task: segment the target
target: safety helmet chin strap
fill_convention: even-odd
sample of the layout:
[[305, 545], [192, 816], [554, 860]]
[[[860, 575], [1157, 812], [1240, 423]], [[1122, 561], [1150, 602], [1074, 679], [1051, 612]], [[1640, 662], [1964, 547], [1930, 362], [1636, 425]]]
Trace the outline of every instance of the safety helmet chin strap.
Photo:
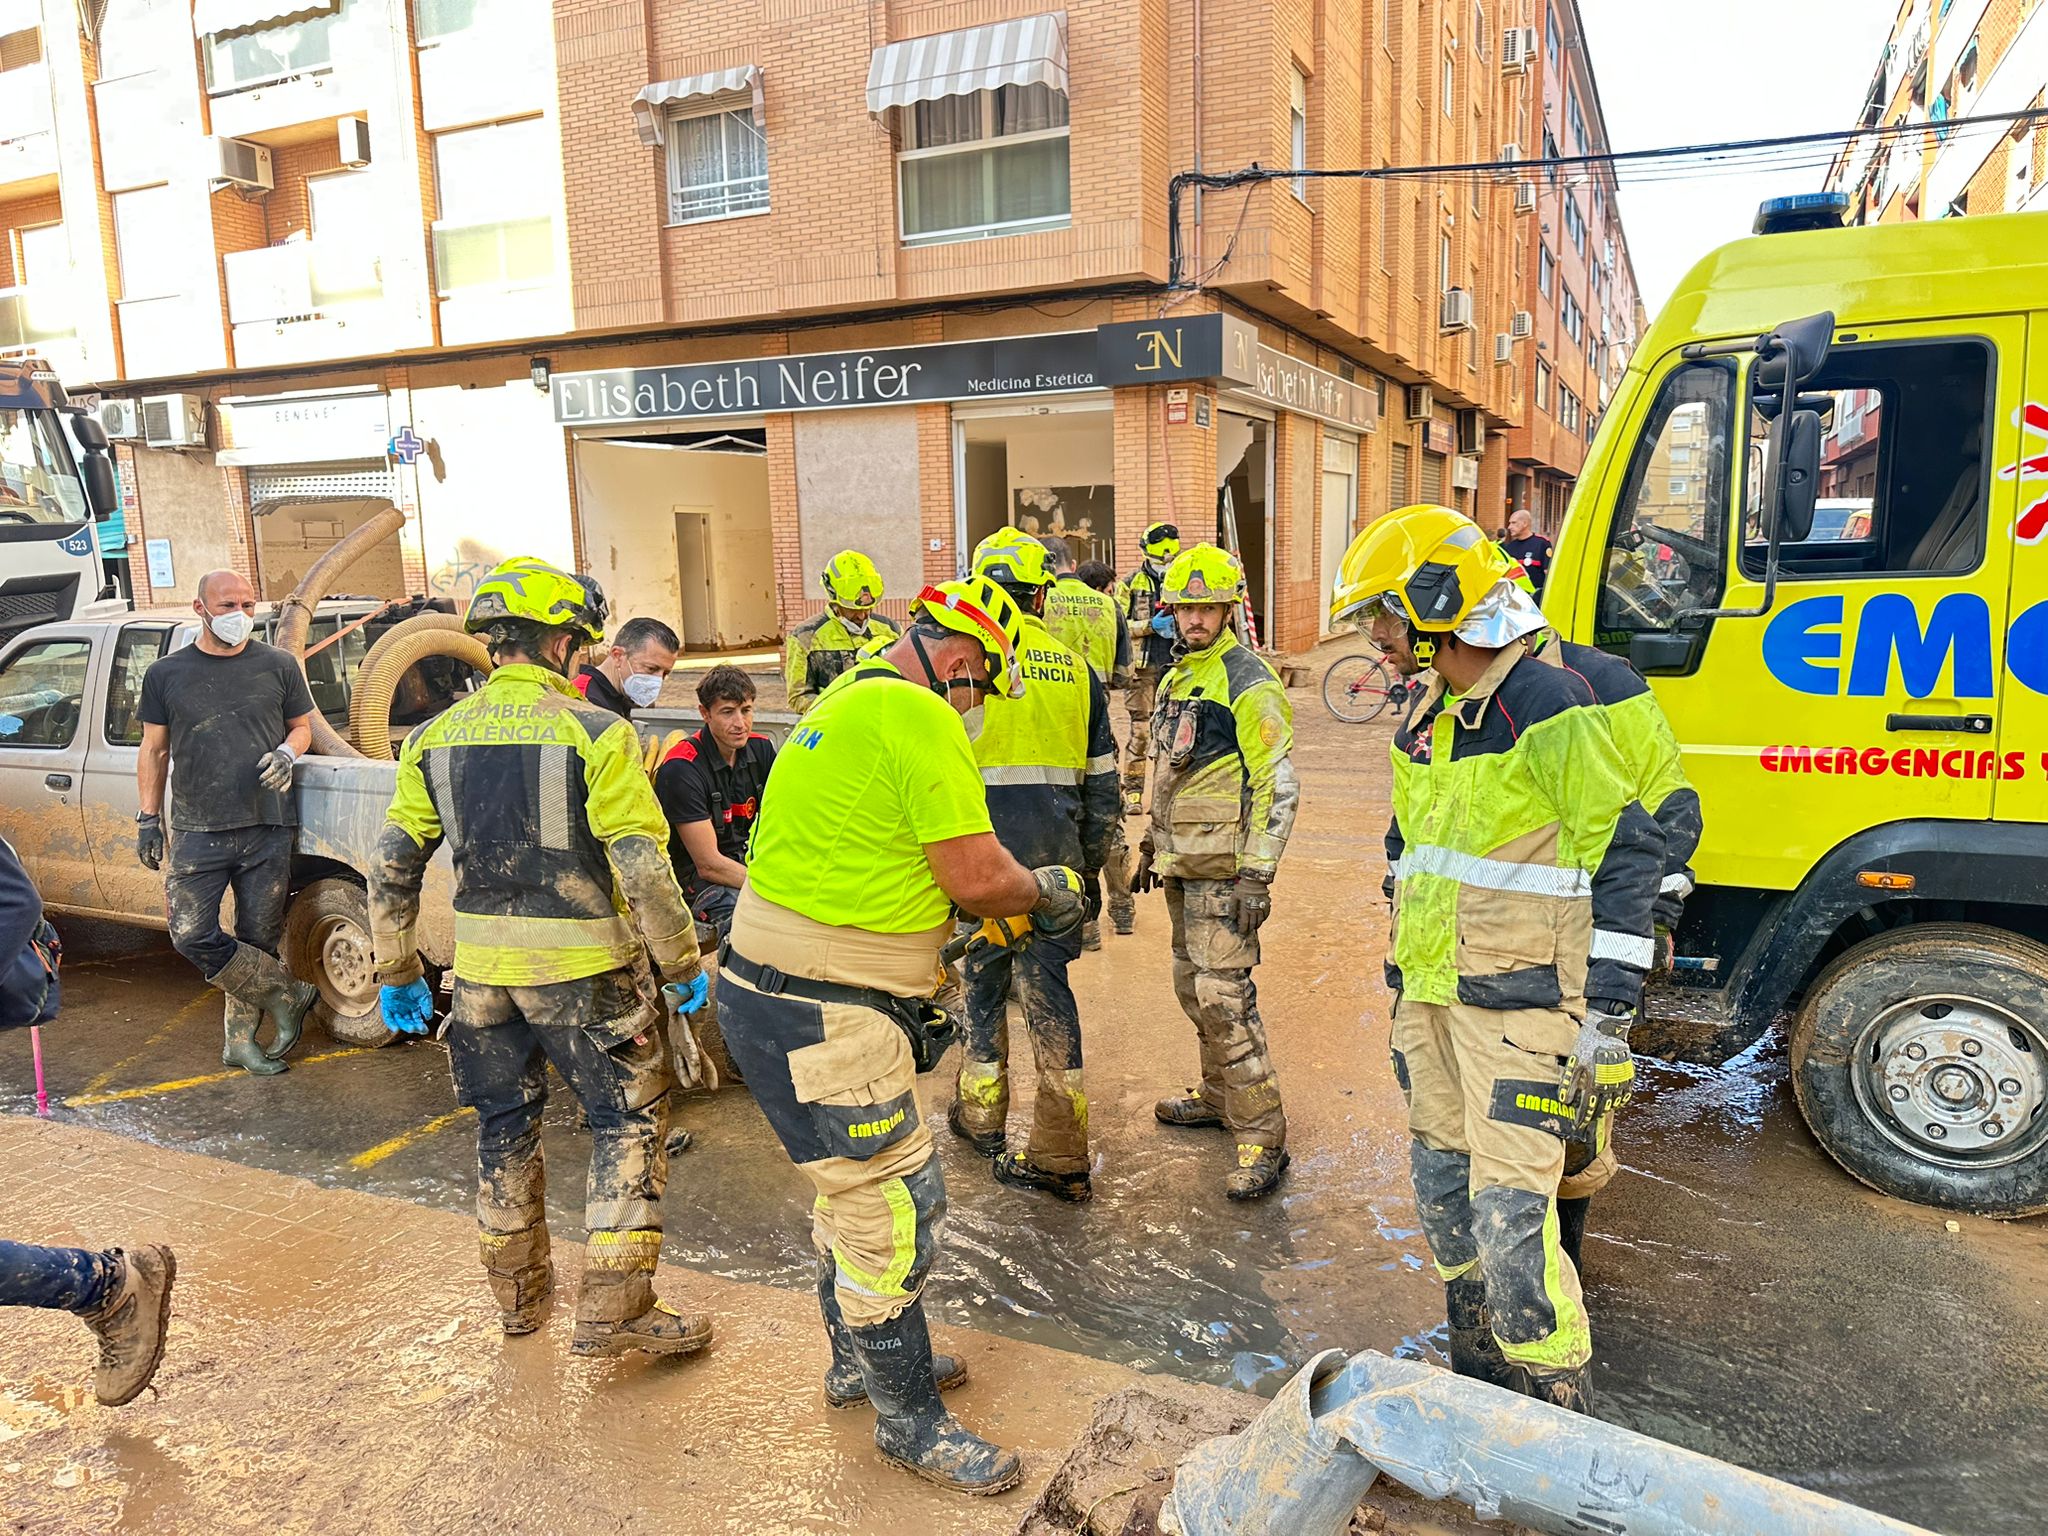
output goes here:
[[927, 687], [951, 703], [951, 690], [956, 686], [964, 684], [977, 691], [987, 691], [971, 677], [941, 678], [937, 673], [926, 648], [921, 632], [913, 625], [909, 631], [909, 638], [927, 677]]
[[1417, 629], [1412, 625], [1408, 628], [1412, 654], [1420, 667], [1428, 667], [1432, 665], [1437, 651], [1437, 642], [1427, 633]]

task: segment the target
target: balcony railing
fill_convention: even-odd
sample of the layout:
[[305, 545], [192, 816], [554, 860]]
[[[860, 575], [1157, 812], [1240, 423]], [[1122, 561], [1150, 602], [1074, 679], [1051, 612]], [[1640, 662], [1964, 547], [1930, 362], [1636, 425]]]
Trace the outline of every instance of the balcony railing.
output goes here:
[[555, 244], [552, 218], [540, 216], [481, 223], [435, 222], [432, 232], [437, 294], [444, 298], [484, 291], [513, 291], [548, 286], [555, 278]]
[[48, 134], [52, 127], [51, 102], [48, 77], [44, 63], [38, 62], [0, 72], [0, 143], [27, 138], [37, 134]]
[[361, 249], [315, 240], [225, 254], [224, 258], [230, 323], [238, 325], [322, 316], [344, 307], [374, 303], [382, 298], [382, 284], [376, 257]]
[[0, 353], [60, 351], [75, 343], [76, 331], [68, 300], [61, 294], [25, 286], [0, 289]]

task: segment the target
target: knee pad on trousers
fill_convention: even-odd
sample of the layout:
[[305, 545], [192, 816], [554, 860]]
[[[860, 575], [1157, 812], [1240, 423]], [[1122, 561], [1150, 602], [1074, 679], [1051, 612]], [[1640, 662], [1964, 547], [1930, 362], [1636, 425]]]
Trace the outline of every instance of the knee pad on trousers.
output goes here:
[[1478, 1257], [1469, 1196], [1470, 1161], [1468, 1154], [1431, 1147], [1420, 1141], [1410, 1141], [1411, 1172], [1419, 1222], [1440, 1274], [1448, 1280], [1470, 1272]]

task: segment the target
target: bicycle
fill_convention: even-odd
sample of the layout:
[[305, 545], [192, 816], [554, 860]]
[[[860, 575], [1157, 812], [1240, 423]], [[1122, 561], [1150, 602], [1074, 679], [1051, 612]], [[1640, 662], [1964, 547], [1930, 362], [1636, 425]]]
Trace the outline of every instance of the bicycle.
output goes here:
[[1337, 658], [1326, 671], [1322, 685], [1324, 703], [1337, 719], [1346, 723], [1365, 723], [1377, 717], [1390, 705], [1405, 700], [1412, 685], [1410, 680], [1401, 677], [1379, 656], [1352, 654]]

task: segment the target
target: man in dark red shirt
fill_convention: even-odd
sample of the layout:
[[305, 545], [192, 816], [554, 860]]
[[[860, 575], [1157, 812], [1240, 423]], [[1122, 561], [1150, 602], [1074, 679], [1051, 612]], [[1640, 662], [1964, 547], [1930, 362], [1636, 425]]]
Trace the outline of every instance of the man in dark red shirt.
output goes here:
[[756, 689], [752, 680], [739, 668], [724, 664], [710, 669], [696, 686], [704, 727], [676, 743], [659, 765], [654, 780], [656, 795], [671, 826], [670, 855], [678, 881], [697, 919], [725, 935], [746, 873], [748, 844], [775, 754], [770, 741], [751, 729]]

